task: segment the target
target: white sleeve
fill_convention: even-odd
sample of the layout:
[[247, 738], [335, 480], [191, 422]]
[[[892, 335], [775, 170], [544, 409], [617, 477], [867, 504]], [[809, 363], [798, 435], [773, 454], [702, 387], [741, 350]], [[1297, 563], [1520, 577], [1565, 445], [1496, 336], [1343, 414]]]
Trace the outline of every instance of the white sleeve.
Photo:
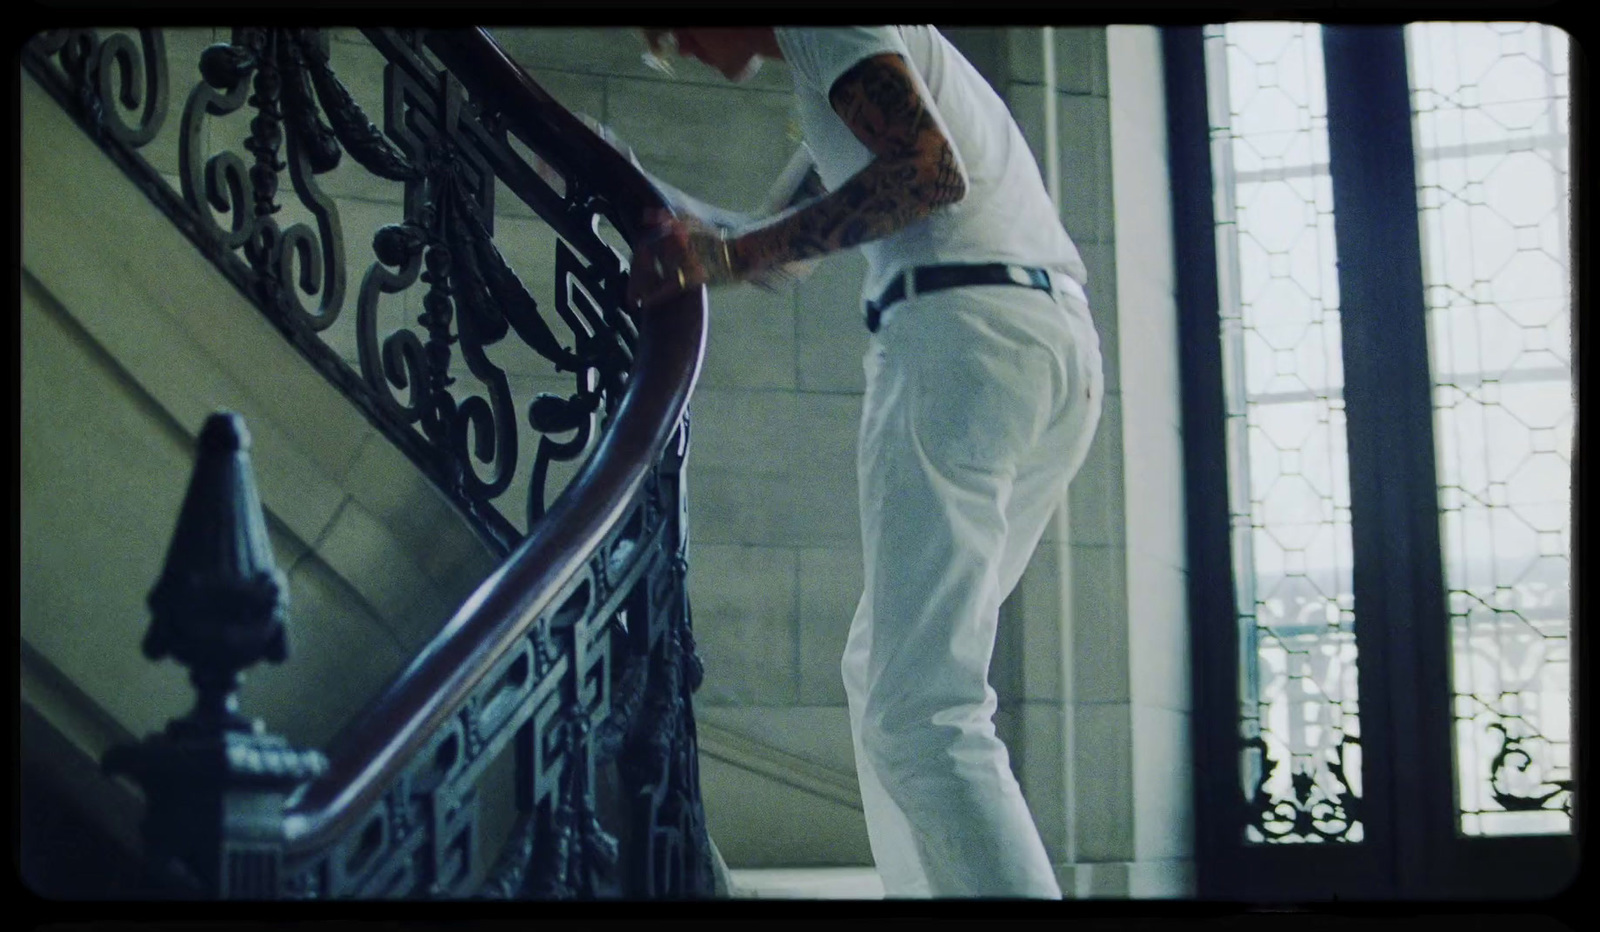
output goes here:
[[935, 124], [948, 141], [963, 183], [970, 183], [962, 153], [932, 98], [898, 27], [892, 26], [867, 27], [775, 28], [774, 33], [797, 83], [808, 85], [831, 103], [830, 94], [834, 84], [844, 73], [866, 58], [887, 53], [897, 54], [905, 61], [915, 86]]
[[910, 63], [911, 57], [897, 28], [891, 26], [865, 27], [777, 28], [775, 32], [786, 61], [798, 80], [816, 89], [826, 100], [839, 77], [864, 59], [887, 53], [897, 54]]

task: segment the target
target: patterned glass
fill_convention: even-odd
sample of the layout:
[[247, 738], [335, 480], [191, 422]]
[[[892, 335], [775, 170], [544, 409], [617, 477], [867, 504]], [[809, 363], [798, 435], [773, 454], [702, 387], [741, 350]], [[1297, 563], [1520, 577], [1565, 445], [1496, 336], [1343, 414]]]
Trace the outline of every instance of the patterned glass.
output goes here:
[[1212, 26], [1205, 29], [1221, 309], [1232, 540], [1240, 637], [1242, 790], [1251, 810], [1244, 837], [1256, 843], [1358, 842], [1365, 836], [1360, 814], [1362, 776], [1352, 581], [1351, 528], [1339, 308], [1320, 27], [1313, 24], [1262, 22]]
[[1573, 402], [1571, 314], [1568, 42], [1561, 30], [1531, 23], [1425, 23], [1407, 27], [1431, 357], [1444, 567], [1449, 600], [1458, 831], [1466, 835], [1570, 833], [1572, 788], [1570, 559]]

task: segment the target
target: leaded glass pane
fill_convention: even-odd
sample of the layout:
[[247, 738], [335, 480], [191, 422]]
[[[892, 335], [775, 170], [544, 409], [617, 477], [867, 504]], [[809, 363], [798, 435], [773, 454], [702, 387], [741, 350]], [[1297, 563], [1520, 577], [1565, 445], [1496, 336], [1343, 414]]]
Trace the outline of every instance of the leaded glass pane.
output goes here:
[[1407, 27], [1418, 165], [1419, 202], [1433, 377], [1443, 552], [1450, 613], [1457, 813], [1463, 835], [1568, 834], [1572, 799], [1570, 555], [1572, 430], [1568, 44], [1560, 29], [1530, 23], [1427, 23]]
[[1248, 23], [1205, 29], [1219, 266], [1230, 498], [1241, 651], [1240, 716], [1245, 797], [1252, 809], [1244, 837], [1251, 842], [1355, 842], [1365, 835], [1358, 808], [1362, 792], [1351, 560], [1350, 508], [1337, 280], [1320, 28], [1306, 23]]

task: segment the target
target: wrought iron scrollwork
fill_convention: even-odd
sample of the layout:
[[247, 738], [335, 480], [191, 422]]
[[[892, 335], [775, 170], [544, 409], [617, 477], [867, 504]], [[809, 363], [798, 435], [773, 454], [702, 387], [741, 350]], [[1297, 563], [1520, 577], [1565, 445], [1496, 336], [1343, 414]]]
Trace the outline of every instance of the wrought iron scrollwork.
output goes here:
[[701, 841], [705, 831], [699, 806], [690, 803], [697, 798], [698, 774], [691, 723], [687, 719], [686, 656], [680, 628], [667, 633], [651, 679], [652, 684], [633, 737], [625, 749], [620, 763], [625, 782], [638, 788], [635, 804], [636, 848], [642, 887], [663, 892], [708, 889], [697, 878], [710, 878], [709, 850]]
[[[424, 55], [420, 30], [367, 29], [365, 35], [385, 58], [383, 114], [375, 122], [336, 73], [326, 32], [309, 28], [237, 27], [228, 41], [205, 48], [178, 122], [178, 200], [164, 202], [219, 263], [344, 391], [360, 390], [360, 404], [449, 492], [488, 537], [509, 550], [519, 534], [493, 504], [519, 476], [518, 414], [508, 375], [491, 359], [490, 348], [513, 334], [575, 383], [571, 393], [526, 399], [525, 419], [540, 438], [526, 474], [530, 528], [552, 499], [551, 464], [582, 460], [626, 385], [639, 335], [623, 307], [627, 262], [595, 232], [612, 207], [581, 177], [557, 179], [511, 146], [503, 121]], [[31, 62], [52, 58], [60, 71], [35, 68], [73, 99], [82, 121], [108, 147], [140, 148], [155, 138], [165, 123], [169, 92], [162, 30], [102, 36], [85, 28], [43, 32], [30, 43]], [[373, 232], [373, 260], [355, 289], [355, 372], [313, 336], [334, 326], [345, 313], [348, 274], [341, 211], [320, 180], [348, 160], [374, 176], [403, 186], [403, 216]], [[555, 290], [546, 312], [493, 242], [497, 178], [556, 229]], [[385, 298], [420, 288], [422, 311], [414, 323], [386, 332], [379, 320]], [[216, 142], [212, 127], [234, 127], [246, 115], [249, 129], [236, 143]], [[286, 189], [309, 221], [282, 221]], [[142, 183], [165, 189], [161, 177], [146, 165]]]
[[[1488, 724], [1487, 730], [1499, 733], [1502, 745], [1490, 763], [1490, 784], [1493, 797], [1498, 804], [1507, 811], [1532, 811], [1558, 808], [1571, 815], [1572, 795], [1572, 780], [1548, 780], [1538, 784], [1538, 792], [1526, 795], [1517, 793], [1508, 785], [1512, 771], [1524, 776], [1535, 762], [1534, 757], [1524, 746], [1524, 738], [1513, 737], [1505, 726], [1497, 722]], [[1564, 794], [1557, 807], [1548, 805]]]
[[[364, 280], [358, 313], [360, 360], [364, 376], [375, 390], [410, 389], [410, 403], [387, 402], [397, 414], [417, 422], [434, 443], [450, 449], [454, 480], [467, 497], [482, 502], [501, 495], [510, 484], [517, 462], [517, 437], [506, 373], [491, 362], [485, 350], [512, 332], [560, 371], [576, 373], [580, 390], [566, 401], [542, 394], [529, 404], [529, 422], [540, 433], [577, 432], [565, 442], [541, 442], [531, 481], [529, 526], [543, 515], [549, 460], [578, 459], [591, 447], [592, 428], [586, 415], [602, 410], [626, 380], [618, 369], [631, 363], [631, 352], [614, 348], [637, 337], [630, 323], [618, 330], [618, 310], [607, 315], [600, 307], [621, 308], [620, 264], [607, 249], [607, 273], [579, 260], [565, 243], [556, 244], [557, 313], [576, 336], [577, 348], [565, 347], [542, 316], [538, 304], [493, 242], [493, 168], [516, 159], [498, 122], [478, 117], [479, 109], [448, 74], [435, 77], [417, 51], [398, 36], [379, 36], [391, 61], [386, 73], [388, 131], [414, 170], [406, 180], [407, 222], [381, 230], [375, 246], [379, 261]], [[398, 331], [384, 340], [381, 354], [376, 329], [378, 295], [406, 290], [416, 280], [416, 253], [423, 253], [422, 281], [430, 286], [421, 320], [429, 335], [426, 345], [408, 331]], [[450, 347], [457, 344], [468, 369], [489, 393], [456, 402], [450, 392]], [[593, 226], [596, 204], [568, 202], [561, 232]], [[574, 312], [568, 283], [575, 280], [602, 301]], [[480, 479], [469, 465], [474, 459], [493, 470], [489, 479]], [[535, 200], [549, 204], [553, 193], [546, 189]]]
[[[211, 46], [201, 55], [201, 83], [192, 90], [184, 111], [180, 144], [180, 177], [186, 204], [229, 249], [241, 248], [255, 275], [256, 297], [264, 306], [315, 332], [326, 329], [336, 321], [344, 304], [346, 277], [342, 230], [338, 209], [314, 179], [340, 164], [339, 133], [322, 120], [311, 87], [310, 60], [326, 59], [325, 36], [313, 29], [237, 27], [230, 43]], [[203, 118], [226, 116], [248, 105], [256, 110], [243, 146], [254, 158], [249, 166], [235, 153], [223, 150], [202, 163]], [[298, 223], [282, 230], [276, 220], [280, 174], [286, 169], [298, 199], [314, 217], [317, 229]], [[210, 211], [231, 215], [231, 229], [224, 231], [211, 217]], [[300, 295], [318, 297], [317, 309], [307, 310]]]
[[[595, 266], [584, 264], [565, 243], [556, 243], [556, 313], [576, 336], [577, 348], [563, 367], [577, 372], [576, 392], [566, 398], [542, 393], [528, 405], [529, 424], [542, 435], [535, 456], [528, 507], [529, 526], [543, 516], [546, 504], [549, 469], [552, 463], [579, 459], [587, 452], [601, 424], [601, 410], [606, 399], [619, 397], [625, 386], [637, 335], [630, 322], [619, 312], [607, 316], [605, 307], [620, 307], [621, 286], [616, 277]], [[572, 435], [563, 441], [555, 438], [559, 433]]]
[[545, 843], [533, 852], [519, 895], [535, 899], [595, 898], [611, 883], [619, 861], [617, 841], [600, 823], [589, 775], [589, 725], [585, 715], [577, 714], [568, 718], [561, 726], [566, 754], [570, 763], [563, 774], [557, 795], [535, 821], [542, 829]]
[[[1244, 741], [1244, 747], [1256, 751], [1262, 760], [1261, 775], [1253, 791], [1250, 804], [1250, 825], [1271, 841], [1292, 838], [1326, 841], [1355, 841], [1351, 834], [1360, 821], [1359, 800], [1345, 771], [1345, 762], [1351, 750], [1360, 747], [1356, 739], [1345, 735], [1325, 759], [1311, 759], [1295, 762], [1284, 761], [1272, 756], [1267, 741], [1259, 735]], [[1275, 797], [1266, 786], [1284, 766], [1291, 766], [1289, 795]], [[1318, 779], [1317, 767], [1320, 762], [1328, 778]]]
[[[581, 639], [587, 646], [566, 655], [586, 657], [581, 666], [564, 670], [565, 714], [533, 716], [524, 735], [530, 765], [523, 815], [507, 848], [481, 895], [493, 898], [587, 898], [610, 895], [683, 897], [710, 894], [712, 873], [698, 794], [697, 760], [688, 698], [699, 670], [692, 652], [675, 525], [666, 523], [678, 513], [663, 503], [679, 494], [669, 475], [653, 479], [620, 534], [597, 553], [576, 614], [563, 616], [559, 637], [574, 648]], [[602, 768], [614, 765], [626, 791], [622, 804], [629, 847], [620, 851], [615, 836], [601, 824], [591, 779]], [[552, 754], [561, 757], [562, 765], [552, 771]]]
[[[117, 32], [102, 40], [94, 29], [56, 29], [37, 36], [33, 44], [36, 53], [55, 57], [74, 84], [78, 105], [87, 125], [97, 136], [137, 149], [152, 141], [164, 125], [169, 99], [164, 40], [160, 29], [140, 29], [137, 47], [129, 36]], [[140, 111], [138, 122], [130, 124], [124, 121], [119, 110]]]
[[[492, 540], [509, 550], [517, 533], [491, 506], [518, 472], [517, 412], [508, 377], [488, 351], [513, 334], [575, 383], [570, 395], [543, 394], [528, 400], [525, 417], [540, 437], [530, 468], [529, 526], [544, 518], [552, 463], [577, 461], [591, 451], [628, 385], [640, 337], [623, 304], [627, 262], [596, 233], [613, 208], [583, 177], [563, 177], [560, 193], [508, 143], [505, 126], [425, 56], [421, 30], [363, 30], [385, 59], [382, 130], [333, 71], [327, 34], [315, 29], [242, 27], [203, 52], [179, 122], [177, 193], [133, 151], [155, 139], [165, 121], [168, 92], [161, 30], [99, 37], [93, 30], [53, 30], [30, 43], [28, 67], [199, 246], [307, 356], [435, 479]], [[283, 657], [282, 631], [271, 624], [285, 594], [270, 573], [232, 581], [230, 605], [255, 641], [249, 656], [202, 659], [197, 677], [206, 729], [175, 723], [174, 740], [109, 760], [161, 780], [198, 754], [220, 751], [227, 766], [184, 777], [209, 792], [247, 784], [260, 806], [237, 824], [202, 827], [175, 862], [211, 894], [273, 897], [461, 896], [476, 867], [477, 784], [491, 756], [516, 748], [521, 820], [482, 896], [706, 895], [713, 888], [698, 787], [690, 697], [700, 680], [687, 605], [680, 478], [687, 421], [623, 521], [583, 569], [569, 600], [546, 613], [434, 739], [435, 752], [412, 761], [350, 836], [284, 864], [281, 827], [273, 815], [326, 761], [243, 726], [232, 701], [238, 667]], [[317, 181], [346, 160], [404, 188], [402, 215], [377, 230], [355, 301], [356, 370], [318, 340], [345, 310], [346, 272], [340, 212]], [[542, 307], [494, 243], [496, 179], [556, 228], [555, 292]], [[628, 849], [602, 825], [594, 785], [596, 768], [615, 764], [627, 787]], [[166, 603], [177, 584], [164, 581], [148, 650], [198, 658], [211, 635], [172, 628]], [[380, 303], [416, 287], [423, 307], [415, 326], [382, 333]], [[234, 113], [251, 118], [239, 149], [207, 150], [206, 131]], [[283, 173], [312, 223], [280, 224]], [[154, 817], [198, 824], [215, 814], [185, 812], [177, 797]], [[221, 835], [221, 858], [206, 847]]]

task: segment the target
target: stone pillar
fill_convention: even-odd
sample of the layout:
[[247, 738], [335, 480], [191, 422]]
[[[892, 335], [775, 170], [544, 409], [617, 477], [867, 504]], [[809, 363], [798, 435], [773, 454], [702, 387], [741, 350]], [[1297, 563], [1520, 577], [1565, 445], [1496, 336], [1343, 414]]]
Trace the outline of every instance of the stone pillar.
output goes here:
[[1107, 50], [1115, 228], [1119, 330], [1121, 397], [1128, 649], [1128, 701], [1134, 822], [1126, 891], [1133, 897], [1182, 896], [1193, 892], [1193, 761], [1190, 739], [1190, 665], [1180, 389], [1170, 191], [1160, 32], [1155, 27], [1108, 27]]
[[[1089, 267], [1089, 296], [1102, 343], [1107, 393], [1102, 421], [1089, 456], [1020, 584], [1004, 608], [992, 680], [1002, 699], [997, 723], [1068, 897], [1180, 897], [1192, 890], [1188, 648], [1175, 316], [1159, 31], [1149, 27], [1053, 29], [1055, 74], [1046, 76], [1042, 31], [1036, 28], [960, 28], [947, 31], [1008, 102], [1041, 165], [1052, 147], [1058, 159], [1062, 219]], [[1056, 146], [1045, 145], [1046, 103], [1055, 108]], [[1138, 373], [1125, 387], [1122, 372]]]

